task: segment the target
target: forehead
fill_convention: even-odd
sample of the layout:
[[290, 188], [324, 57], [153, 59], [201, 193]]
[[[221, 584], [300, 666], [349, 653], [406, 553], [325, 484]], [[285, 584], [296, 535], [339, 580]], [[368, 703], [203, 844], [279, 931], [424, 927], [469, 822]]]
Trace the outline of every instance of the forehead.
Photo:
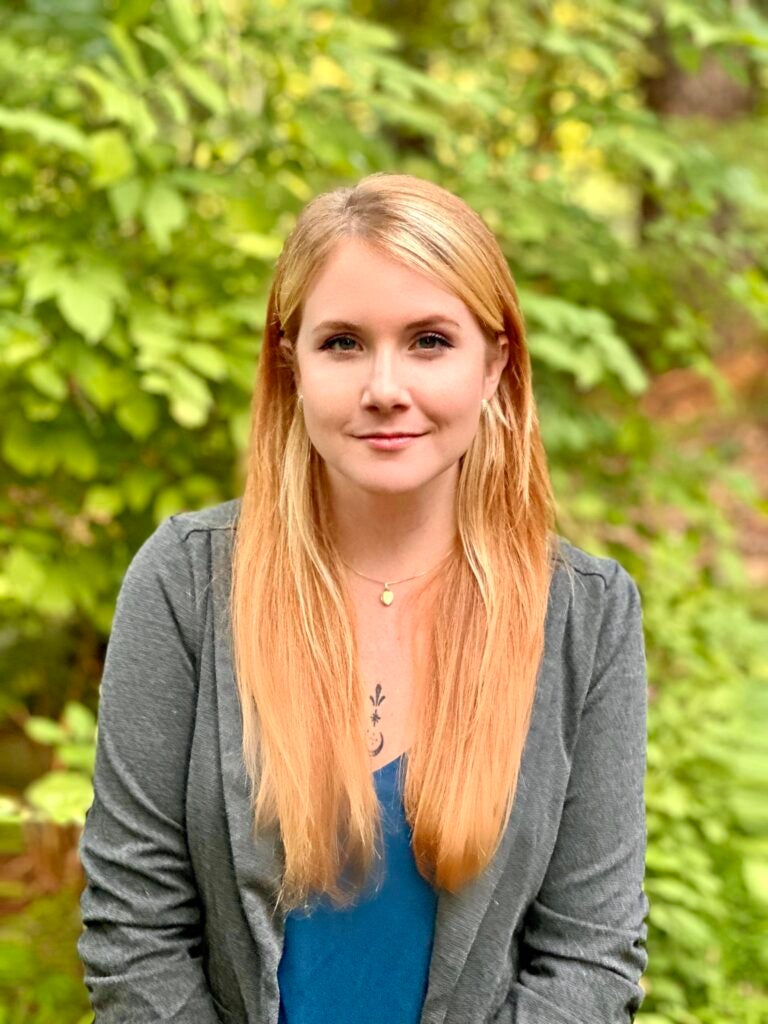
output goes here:
[[442, 316], [467, 324], [473, 319], [470, 310], [460, 298], [430, 277], [375, 249], [363, 240], [353, 238], [342, 241], [332, 252], [306, 294], [303, 305], [302, 327], [310, 331], [319, 321], [329, 319], [364, 324], [374, 319], [379, 323], [399, 326], [428, 317]]

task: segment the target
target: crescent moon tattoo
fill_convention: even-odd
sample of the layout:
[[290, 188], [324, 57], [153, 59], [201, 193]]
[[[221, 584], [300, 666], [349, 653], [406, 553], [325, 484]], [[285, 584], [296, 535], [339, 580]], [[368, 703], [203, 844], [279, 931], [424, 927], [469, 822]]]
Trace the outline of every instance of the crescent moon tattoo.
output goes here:
[[371, 757], [377, 756], [382, 750], [384, 746], [384, 736], [383, 731], [379, 726], [381, 719], [378, 709], [386, 698], [382, 691], [382, 685], [377, 682], [373, 695], [369, 695], [369, 699], [372, 705], [372, 711], [369, 717], [371, 725], [366, 730], [366, 736], [369, 753]]

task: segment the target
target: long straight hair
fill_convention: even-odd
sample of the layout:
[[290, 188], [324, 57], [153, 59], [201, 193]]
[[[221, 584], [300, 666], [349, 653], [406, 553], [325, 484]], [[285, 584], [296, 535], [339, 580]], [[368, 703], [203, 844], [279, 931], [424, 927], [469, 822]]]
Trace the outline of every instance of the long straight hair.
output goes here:
[[279, 256], [268, 302], [266, 324], [253, 403], [246, 478], [233, 540], [231, 614], [234, 661], [243, 719], [243, 756], [251, 786], [254, 831], [278, 826], [286, 860], [277, 902], [286, 908], [309, 907], [310, 896], [326, 894], [337, 907], [352, 903], [380, 859], [382, 840], [380, 813], [365, 736], [364, 684], [359, 671], [353, 607], [340, 557], [327, 526], [329, 508], [320, 457], [311, 444], [297, 400], [292, 355], [300, 325], [304, 297], [339, 241], [355, 236], [456, 294], [475, 316], [491, 346], [503, 331], [511, 349], [495, 395], [481, 413], [477, 434], [460, 461], [456, 500], [458, 535], [453, 553], [409, 598], [415, 613], [414, 662], [420, 685], [402, 795], [417, 869], [432, 885], [455, 893], [484, 869], [497, 851], [511, 814], [542, 654], [550, 581], [558, 550], [554, 503], [532, 389], [530, 361], [516, 287], [496, 239], [479, 216], [464, 201], [438, 185], [414, 176], [381, 172], [315, 197], [302, 211]]

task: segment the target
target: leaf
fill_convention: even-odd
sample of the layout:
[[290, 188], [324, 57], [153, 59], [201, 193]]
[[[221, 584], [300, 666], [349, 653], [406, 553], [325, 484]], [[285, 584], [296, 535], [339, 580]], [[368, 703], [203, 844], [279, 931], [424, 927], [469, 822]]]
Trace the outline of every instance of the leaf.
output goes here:
[[161, 182], [156, 182], [150, 186], [142, 207], [143, 220], [149, 233], [159, 250], [165, 253], [170, 247], [170, 238], [173, 232], [179, 229], [187, 222], [188, 208], [177, 190]]
[[147, 73], [140, 52], [123, 25], [117, 22], [108, 22], [106, 32], [116, 50], [122, 59], [124, 65], [137, 83], [141, 85], [145, 84], [147, 80]]
[[53, 297], [66, 285], [67, 281], [66, 269], [54, 263], [41, 263], [31, 267], [27, 274], [25, 291], [24, 295], [26, 303], [33, 305]]
[[144, 25], [140, 25], [135, 30], [135, 36], [166, 58], [169, 64], [174, 63], [178, 58], [178, 51], [171, 41], [154, 29]]
[[98, 341], [106, 334], [113, 322], [113, 300], [105, 291], [98, 288], [92, 280], [85, 277], [80, 280], [70, 278], [67, 284], [59, 291], [57, 299], [59, 310], [64, 318], [72, 328], [80, 333], [91, 343]]
[[187, 125], [190, 119], [189, 108], [186, 100], [182, 92], [169, 83], [166, 82], [156, 83], [158, 94], [164, 101], [171, 115], [178, 124]]
[[254, 232], [246, 232], [230, 236], [230, 244], [239, 251], [256, 258], [268, 261], [272, 261], [278, 257], [283, 247], [282, 239], [267, 235]]
[[200, 342], [201, 343], [188, 343], [182, 346], [180, 350], [182, 358], [192, 368], [204, 376], [217, 381], [223, 380], [227, 376], [228, 368], [224, 355], [212, 345]]
[[88, 488], [83, 501], [82, 510], [85, 515], [101, 522], [108, 522], [115, 518], [122, 510], [124, 504], [123, 495], [117, 487], [98, 484]]
[[61, 463], [67, 472], [77, 479], [83, 481], [92, 480], [97, 473], [99, 466], [99, 460], [93, 443], [85, 434], [73, 428], [60, 438], [62, 446], [61, 453]]
[[166, 0], [168, 10], [178, 33], [185, 45], [192, 46], [199, 42], [201, 35], [201, 27], [189, 0]]
[[72, 738], [82, 741], [93, 741], [96, 731], [96, 719], [92, 711], [84, 705], [76, 701], [67, 701], [61, 715], [61, 723]]
[[0, 107], [0, 127], [12, 131], [29, 133], [41, 143], [50, 143], [66, 150], [86, 154], [88, 150], [87, 137], [75, 126], [46, 114], [31, 110], [19, 111]]
[[768, 863], [764, 860], [750, 860], [743, 861], [741, 868], [743, 874], [744, 884], [753, 898], [768, 906]]
[[152, 496], [158, 489], [164, 481], [164, 474], [159, 469], [149, 469], [144, 466], [135, 466], [126, 472], [121, 481], [121, 488], [125, 497], [126, 507], [133, 512], [144, 511], [149, 505]]
[[37, 361], [26, 366], [23, 374], [29, 382], [43, 394], [58, 401], [62, 401], [68, 395], [68, 389], [66, 381], [58, 369], [49, 362]]
[[158, 404], [150, 395], [143, 392], [138, 392], [118, 403], [115, 412], [115, 419], [122, 428], [135, 439], [142, 441], [147, 439], [157, 427], [160, 416]]
[[174, 65], [174, 69], [178, 77], [195, 99], [214, 114], [221, 115], [228, 109], [228, 101], [226, 95], [221, 87], [211, 76], [208, 72], [179, 59]]
[[3, 568], [6, 585], [9, 589], [9, 593], [19, 600], [23, 605], [31, 605], [37, 600], [46, 583], [46, 572], [40, 558], [28, 549], [16, 544], [10, 551], [5, 560]]
[[143, 183], [136, 178], [122, 181], [108, 189], [108, 198], [113, 211], [118, 222], [122, 223], [135, 217], [140, 207], [144, 190]]
[[213, 398], [205, 381], [184, 367], [177, 365], [172, 368], [169, 406], [172, 417], [182, 426], [193, 428], [203, 425], [207, 420], [209, 411], [213, 403]]
[[135, 162], [133, 151], [129, 146], [123, 132], [118, 129], [109, 129], [93, 134], [89, 140], [90, 158], [93, 170], [92, 184], [94, 188], [104, 187], [126, 178], [134, 172]]
[[84, 824], [86, 812], [93, 801], [93, 789], [90, 780], [80, 772], [55, 770], [48, 773], [25, 789], [25, 799], [38, 811], [41, 818], [59, 825]]
[[[0, 824], [6, 826], [15, 825], [19, 825], [28, 819], [28, 815], [20, 801], [12, 797], [0, 795]], [[6, 840], [4, 839], [2, 852], [5, 853]], [[25, 895], [25, 890], [22, 888], [21, 896]]]
[[74, 79], [90, 86], [99, 98], [102, 104], [104, 116], [108, 119], [113, 119], [134, 129], [138, 140], [143, 143], [148, 143], [157, 136], [157, 126], [146, 104], [142, 98], [129, 92], [89, 66], [81, 66], [74, 69], [71, 74]]
[[56, 721], [40, 716], [30, 715], [24, 722], [24, 731], [34, 742], [44, 745], [55, 745], [62, 742], [66, 739], [65, 729]]
[[57, 763], [66, 768], [84, 772], [92, 777], [95, 761], [95, 747], [82, 743], [64, 743], [57, 750]]

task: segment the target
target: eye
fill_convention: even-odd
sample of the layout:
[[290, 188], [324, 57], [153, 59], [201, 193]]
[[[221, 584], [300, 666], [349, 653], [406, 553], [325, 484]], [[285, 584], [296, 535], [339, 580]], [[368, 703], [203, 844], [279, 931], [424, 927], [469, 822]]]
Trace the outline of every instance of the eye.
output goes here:
[[[416, 342], [427, 341], [436, 341], [438, 344], [421, 350], [431, 352], [439, 350], [439, 348], [449, 349], [454, 347], [447, 339], [440, 334], [434, 332], [430, 332], [419, 336]], [[351, 353], [354, 349], [349, 347], [334, 348], [337, 342], [349, 341], [355, 344], [355, 339], [348, 335], [338, 335], [327, 340], [319, 349], [335, 352], [336, 354], [347, 353]]]
[[349, 352], [352, 349], [346, 348], [336, 350], [332, 347], [339, 341], [350, 341], [354, 343], [355, 340], [349, 336], [338, 336], [328, 339], [320, 348], [320, 350], [337, 351]]
[[[430, 333], [419, 336], [418, 341], [430, 340], [434, 340], [438, 342], [441, 347], [448, 348], [452, 348], [453, 346], [448, 340], [438, 333]], [[429, 351], [434, 351], [437, 347], [436, 345], [435, 348], [430, 348]]]

